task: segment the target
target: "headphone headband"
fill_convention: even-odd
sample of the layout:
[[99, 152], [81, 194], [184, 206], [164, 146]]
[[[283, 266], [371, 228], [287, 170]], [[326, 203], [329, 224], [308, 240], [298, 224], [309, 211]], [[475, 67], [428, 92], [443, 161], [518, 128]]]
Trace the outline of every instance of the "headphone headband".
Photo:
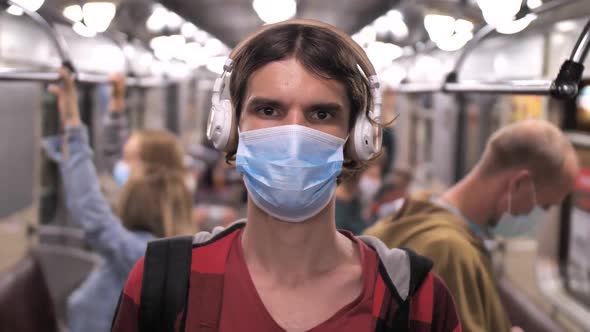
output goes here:
[[231, 52], [223, 67], [224, 70], [220, 77], [215, 81], [213, 92], [213, 99], [219, 101], [225, 87], [225, 75], [232, 72], [234, 64], [234, 60], [239, 57], [244, 48], [254, 39], [258, 36], [267, 31], [281, 26], [294, 25], [299, 25], [309, 27], [315, 27], [327, 30], [337, 36], [348, 45], [355, 55], [359, 67], [368, 80], [371, 93], [373, 100], [372, 119], [377, 120], [381, 115], [381, 97], [379, 93], [380, 83], [375, 69], [367, 55], [360, 45], [355, 42], [351, 37], [332, 25], [320, 21], [307, 19], [293, 19], [263, 26], [257, 31], [246, 38], [237, 45]]
[[365, 51], [350, 36], [333, 26], [319, 21], [302, 19], [294, 19], [264, 26], [238, 44], [231, 52], [223, 67], [224, 71], [216, 81], [213, 88], [212, 105], [207, 127], [207, 136], [214, 144], [216, 148], [225, 151], [233, 151], [236, 147], [238, 141], [237, 134], [237, 122], [230, 101], [226, 99], [222, 100], [221, 96], [225, 87], [225, 76], [234, 70], [235, 60], [241, 57], [246, 47], [256, 38], [263, 33], [282, 26], [294, 25], [321, 29], [325, 32], [331, 34], [346, 45], [355, 58], [357, 68], [360, 74], [364, 76], [369, 88], [368, 92], [372, 99], [372, 107], [358, 112], [354, 127], [350, 134], [352, 138], [351, 142], [348, 146], [348, 150], [355, 160], [369, 160], [380, 150], [382, 134], [380, 127], [373, 122], [381, 121], [381, 97], [379, 91], [380, 85], [376, 72]]

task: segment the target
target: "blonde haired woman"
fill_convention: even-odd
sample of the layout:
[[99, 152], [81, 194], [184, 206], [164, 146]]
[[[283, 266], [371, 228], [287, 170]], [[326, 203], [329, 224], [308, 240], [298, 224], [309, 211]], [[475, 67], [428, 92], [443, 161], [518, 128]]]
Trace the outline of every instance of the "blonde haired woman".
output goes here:
[[[164, 132], [147, 132], [134, 137], [139, 145], [140, 163], [123, 186], [118, 209], [118, 216], [113, 213], [100, 190], [96, 170], [92, 160], [92, 151], [89, 146], [87, 130], [80, 120], [76, 91], [71, 74], [62, 69], [63, 87], [53, 85], [48, 89], [57, 96], [61, 119], [65, 132], [64, 136], [47, 138], [44, 143], [48, 155], [59, 163], [68, 209], [70, 213], [85, 231], [88, 243], [104, 260], [100, 266], [92, 272], [84, 283], [71, 296], [68, 302], [69, 331], [108, 331], [117, 300], [127, 275], [135, 262], [143, 255], [148, 241], [158, 237], [193, 233], [191, 218], [191, 195], [185, 183], [186, 173], [182, 165], [182, 149], [172, 134]], [[148, 142], [160, 142], [154, 146]]]

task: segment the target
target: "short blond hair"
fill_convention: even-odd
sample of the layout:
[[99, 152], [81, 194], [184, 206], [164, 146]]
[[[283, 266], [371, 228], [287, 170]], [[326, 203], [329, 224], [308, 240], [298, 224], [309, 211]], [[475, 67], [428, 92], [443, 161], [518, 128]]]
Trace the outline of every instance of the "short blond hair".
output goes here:
[[531, 172], [534, 182], [540, 185], [554, 183], [562, 178], [565, 159], [570, 153], [574, 153], [572, 144], [559, 128], [549, 122], [541, 120], [527, 120], [511, 124], [502, 128], [492, 135], [488, 142], [480, 163], [482, 173], [487, 176], [492, 176], [500, 172], [516, 168], [524, 168]]

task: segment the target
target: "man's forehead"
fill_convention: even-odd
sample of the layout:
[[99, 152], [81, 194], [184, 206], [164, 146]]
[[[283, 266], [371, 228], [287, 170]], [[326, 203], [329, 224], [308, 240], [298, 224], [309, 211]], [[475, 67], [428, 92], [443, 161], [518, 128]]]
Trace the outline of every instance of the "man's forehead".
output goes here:
[[246, 100], [250, 100], [254, 97], [272, 99], [283, 99], [286, 97], [295, 97], [303, 99], [307, 97], [310, 99], [321, 99], [321, 102], [342, 102], [343, 97], [347, 101], [347, 92], [344, 85], [336, 80], [323, 77], [310, 71], [295, 59], [288, 59], [268, 63], [253, 73], [250, 77], [248, 81]]

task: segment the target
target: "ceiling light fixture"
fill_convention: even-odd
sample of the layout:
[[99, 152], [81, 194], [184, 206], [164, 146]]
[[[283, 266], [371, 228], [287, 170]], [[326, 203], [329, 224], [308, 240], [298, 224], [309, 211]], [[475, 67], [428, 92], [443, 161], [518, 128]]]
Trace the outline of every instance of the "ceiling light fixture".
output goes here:
[[33, 12], [38, 10], [43, 4], [46, 0], [12, 0], [12, 4], [13, 3], [25, 9]]
[[6, 10], [7, 13], [15, 16], [19, 16], [23, 15], [24, 12], [22, 8], [18, 6], [14, 5], [10, 5]]
[[103, 32], [107, 30], [111, 22], [114, 18], [116, 13], [116, 8], [115, 4], [108, 2], [90, 2], [85, 4], [84, 4], [82, 8], [84, 21], [85, 25], [90, 28], [97, 32]]
[[94, 37], [96, 35], [96, 31], [86, 26], [84, 23], [80, 22], [75, 22], [72, 27], [75, 32], [79, 35], [88, 38]]
[[520, 32], [529, 26], [531, 22], [535, 20], [538, 17], [534, 14], [528, 14], [520, 19], [502, 23], [496, 27], [497, 32], [504, 34], [514, 34]]
[[297, 9], [297, 5], [295, 0], [253, 0], [253, 8], [263, 22], [270, 24], [275, 23], [289, 19], [295, 16]]
[[75, 22], [79, 22], [80, 21], [84, 18], [83, 15], [83, 11], [81, 6], [79, 5], [71, 5], [66, 7], [65, 7], [62, 13], [63, 13], [64, 17], [65, 17], [71, 21]]

